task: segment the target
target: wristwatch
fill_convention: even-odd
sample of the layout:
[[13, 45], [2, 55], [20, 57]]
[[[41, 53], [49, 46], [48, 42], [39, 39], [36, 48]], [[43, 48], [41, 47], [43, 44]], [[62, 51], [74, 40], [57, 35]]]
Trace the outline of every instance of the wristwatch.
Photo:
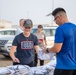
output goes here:
[[47, 53], [49, 53], [48, 47], [46, 50]]

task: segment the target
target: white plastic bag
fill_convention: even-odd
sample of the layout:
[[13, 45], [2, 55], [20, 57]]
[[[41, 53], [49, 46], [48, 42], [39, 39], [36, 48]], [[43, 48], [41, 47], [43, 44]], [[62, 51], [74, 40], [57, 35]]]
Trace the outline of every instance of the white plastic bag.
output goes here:
[[44, 54], [43, 49], [39, 49], [38, 56], [39, 59], [44, 60], [51, 60], [51, 58], [56, 54], [53, 52], [45, 53]]
[[0, 75], [10, 75], [11, 73], [7, 68], [1, 67], [0, 70]]
[[11, 72], [11, 74], [9, 75], [30, 75], [31, 74], [32, 75], [32, 72], [30, 67], [26, 65], [17, 65], [13, 66], [9, 66], [8, 68]]

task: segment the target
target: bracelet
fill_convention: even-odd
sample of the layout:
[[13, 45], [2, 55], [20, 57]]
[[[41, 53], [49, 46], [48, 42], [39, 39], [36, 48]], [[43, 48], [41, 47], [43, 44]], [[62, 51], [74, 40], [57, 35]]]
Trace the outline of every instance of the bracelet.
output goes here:
[[49, 53], [48, 48], [46, 50], [47, 53]]

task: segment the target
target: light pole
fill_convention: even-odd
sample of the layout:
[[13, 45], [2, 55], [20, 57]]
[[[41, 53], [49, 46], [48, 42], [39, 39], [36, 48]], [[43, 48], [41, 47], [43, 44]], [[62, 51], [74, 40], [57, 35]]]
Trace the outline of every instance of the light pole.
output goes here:
[[27, 19], [29, 19], [29, 11], [27, 11]]
[[[54, 0], [52, 0], [52, 12], [54, 8]], [[52, 17], [52, 26], [53, 24], [53, 15]]]
[[1, 0], [0, 2], [0, 20], [1, 18]]
[[[51, 8], [53, 12], [54, 6], [54, 0], [52, 0], [52, 5]], [[53, 27], [53, 15], [51, 18], [52, 22], [51, 23]], [[45, 16], [50, 16], [52, 14], [50, 13]]]

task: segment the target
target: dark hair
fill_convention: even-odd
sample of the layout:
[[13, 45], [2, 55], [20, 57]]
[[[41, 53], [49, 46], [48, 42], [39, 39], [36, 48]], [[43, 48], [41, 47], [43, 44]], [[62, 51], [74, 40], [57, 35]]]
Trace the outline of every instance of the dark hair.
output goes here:
[[38, 28], [43, 28], [43, 26], [42, 25], [38, 25]]
[[52, 14], [54, 17], [57, 13], [61, 12], [61, 11], [66, 13], [66, 11], [62, 8], [56, 8], [52, 13]]

